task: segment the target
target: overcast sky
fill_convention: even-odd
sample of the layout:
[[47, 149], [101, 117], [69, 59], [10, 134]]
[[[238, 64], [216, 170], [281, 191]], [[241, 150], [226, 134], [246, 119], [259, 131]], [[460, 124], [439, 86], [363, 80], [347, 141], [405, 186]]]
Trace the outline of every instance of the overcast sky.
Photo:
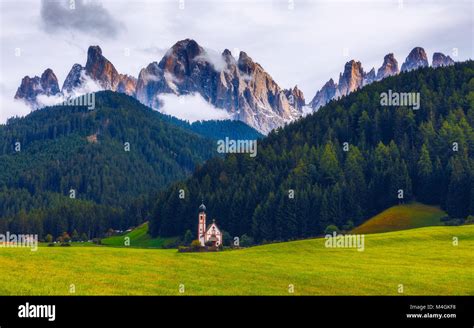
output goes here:
[[[317, 90], [330, 78], [337, 78], [345, 62], [351, 59], [361, 60], [365, 71], [381, 66], [385, 54], [393, 52], [400, 65], [414, 46], [424, 46], [430, 61], [433, 51], [440, 51], [460, 61], [473, 58], [474, 9], [472, 0], [429, 1], [394, 0], [390, 1], [302, 1], [298, 0], [264, 1], [235, 0], [201, 1], [197, 0], [147, 1], [120, 0], [108, 1], [80, 1], [0, 0], [0, 123], [13, 115], [25, 115], [30, 109], [11, 101], [24, 75], [40, 75], [47, 67], [52, 68], [59, 80], [60, 88], [73, 63], [85, 64], [88, 45], [100, 45], [104, 54], [115, 66], [119, 72], [138, 76], [139, 70], [153, 61], [159, 61], [167, 49], [180, 39], [193, 38], [204, 47], [221, 52], [227, 47], [236, 56], [241, 49], [262, 65], [281, 87], [288, 88], [297, 84], [304, 92], [307, 101], [311, 100]], [[73, 1], [75, 9], [69, 7]]]

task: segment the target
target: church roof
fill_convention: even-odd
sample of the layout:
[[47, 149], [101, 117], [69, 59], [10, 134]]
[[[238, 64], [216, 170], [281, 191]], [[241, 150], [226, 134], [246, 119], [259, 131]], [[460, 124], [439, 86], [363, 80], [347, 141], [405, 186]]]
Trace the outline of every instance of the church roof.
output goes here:
[[206, 228], [206, 232], [209, 231], [210, 228], [214, 225], [215, 225], [216, 229], [220, 231], [220, 230], [216, 223], [215, 224], [215, 220], [213, 220], [213, 223], [208, 225]]

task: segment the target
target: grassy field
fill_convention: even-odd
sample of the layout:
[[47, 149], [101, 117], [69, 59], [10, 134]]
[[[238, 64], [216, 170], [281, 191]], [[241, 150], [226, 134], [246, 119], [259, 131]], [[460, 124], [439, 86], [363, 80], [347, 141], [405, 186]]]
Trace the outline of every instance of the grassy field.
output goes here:
[[375, 233], [404, 230], [429, 226], [436, 226], [443, 225], [440, 219], [448, 215], [438, 207], [426, 205], [419, 203], [411, 203], [407, 204], [394, 206], [384, 211], [368, 220], [358, 227], [357, 227], [351, 232], [359, 234]]
[[[451, 227], [430, 227], [378, 234], [365, 235], [365, 250], [360, 252], [355, 249], [324, 248], [324, 238], [267, 245], [240, 250], [211, 253], [179, 253], [175, 250], [103, 247], [41, 247], [34, 253], [28, 249], [0, 248], [0, 295], [68, 295], [71, 284], [75, 285], [76, 295], [179, 295], [179, 285], [184, 284], [184, 295], [288, 295], [289, 284], [294, 285], [294, 295], [398, 295], [399, 284], [403, 284], [404, 295], [474, 295], [474, 225]], [[459, 246], [452, 245], [453, 237], [459, 238]]]
[[115, 236], [102, 239], [101, 242], [104, 245], [108, 246], [121, 247], [125, 247], [125, 238], [128, 237], [130, 242], [130, 247], [135, 248], [135, 247], [142, 248], [162, 248], [165, 243], [173, 241], [174, 238], [152, 238], [148, 233], [148, 221], [133, 230], [123, 235], [119, 236]]

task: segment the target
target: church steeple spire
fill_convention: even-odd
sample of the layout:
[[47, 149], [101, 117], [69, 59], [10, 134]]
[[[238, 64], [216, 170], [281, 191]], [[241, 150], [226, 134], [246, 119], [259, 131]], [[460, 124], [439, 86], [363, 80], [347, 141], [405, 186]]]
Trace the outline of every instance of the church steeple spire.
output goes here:
[[203, 200], [201, 204], [199, 207], [199, 212], [205, 212], [206, 211], [206, 207], [203, 202]]

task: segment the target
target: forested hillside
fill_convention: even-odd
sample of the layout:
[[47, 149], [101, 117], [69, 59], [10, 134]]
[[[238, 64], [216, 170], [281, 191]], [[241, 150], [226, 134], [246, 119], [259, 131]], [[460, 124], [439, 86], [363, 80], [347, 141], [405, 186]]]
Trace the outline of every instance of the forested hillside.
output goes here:
[[171, 182], [184, 178], [194, 170], [196, 165], [217, 154], [215, 142], [170, 123], [167, 117], [142, 105], [132, 97], [107, 91], [96, 93], [96, 109], [90, 110], [83, 106], [55, 106], [35, 111], [24, 118], [11, 118], [6, 125], [0, 126], [0, 218], [0, 227], [5, 227], [11, 221], [10, 229], [14, 231], [59, 233], [77, 228], [82, 232], [96, 231], [91, 235], [97, 235], [111, 227], [126, 227], [144, 219], [141, 214], [120, 216], [124, 210], [132, 211], [135, 206]]
[[[258, 241], [285, 240], [321, 234], [330, 223], [348, 229], [395, 204], [416, 200], [430, 204], [440, 204], [451, 217], [464, 218], [474, 211], [474, 63], [470, 61], [445, 68], [425, 68], [391, 77], [367, 86], [336, 101], [332, 101], [315, 113], [274, 132], [258, 143], [258, 156], [253, 158], [246, 154], [228, 154], [225, 159], [219, 158], [210, 160], [189, 179], [166, 190], [156, 200], [150, 228], [151, 234], [160, 236], [182, 235], [188, 229], [194, 230], [196, 226], [197, 208], [203, 198], [207, 207], [208, 216], [233, 236], [250, 235]], [[421, 94], [420, 110], [401, 106], [381, 106], [381, 94], [390, 90], [397, 92], [413, 92]], [[184, 189], [188, 196], [184, 199], [177, 198], [179, 189]]]

